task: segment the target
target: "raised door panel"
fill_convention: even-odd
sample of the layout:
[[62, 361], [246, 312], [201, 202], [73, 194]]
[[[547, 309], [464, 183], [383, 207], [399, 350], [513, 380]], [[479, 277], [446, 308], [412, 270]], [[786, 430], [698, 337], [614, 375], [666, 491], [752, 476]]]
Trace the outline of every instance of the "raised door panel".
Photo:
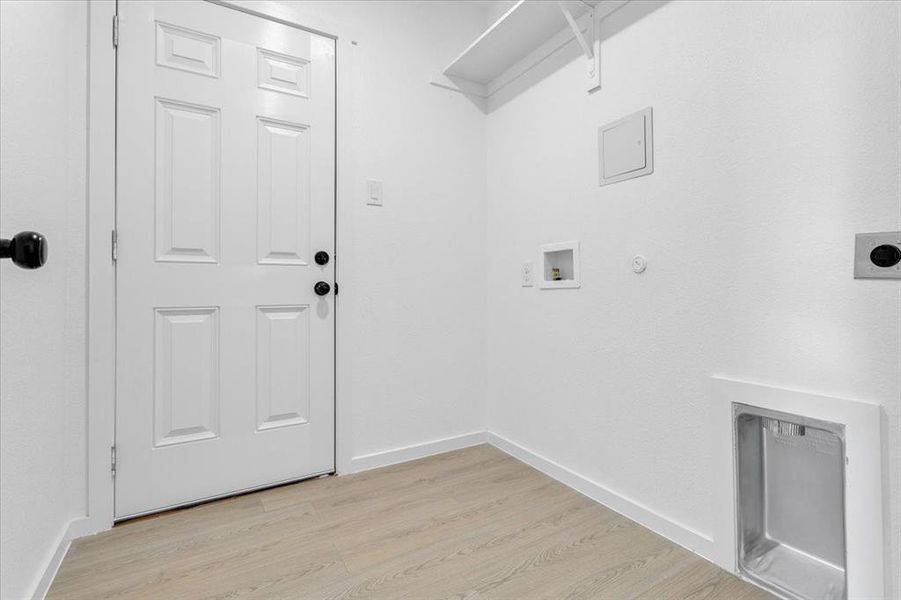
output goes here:
[[209, 34], [166, 23], [156, 22], [156, 61], [157, 65], [216, 78], [220, 76], [220, 38]]
[[308, 126], [260, 117], [258, 121], [258, 258], [259, 264], [308, 265], [310, 239], [310, 131]]
[[309, 305], [296, 306], [259, 306], [257, 314], [257, 429], [264, 430], [306, 423], [309, 419], [310, 395], [310, 336]]
[[309, 61], [301, 58], [264, 49], [258, 47], [258, 86], [261, 88], [298, 96], [309, 99], [310, 77]]
[[215, 108], [156, 98], [155, 228], [156, 260], [164, 262], [186, 262], [217, 263], [219, 254], [220, 174], [220, 110]]
[[219, 322], [218, 307], [198, 308], [159, 308], [155, 310], [154, 405], [154, 437], [156, 447], [214, 438], [218, 436], [220, 399], [219, 380]]

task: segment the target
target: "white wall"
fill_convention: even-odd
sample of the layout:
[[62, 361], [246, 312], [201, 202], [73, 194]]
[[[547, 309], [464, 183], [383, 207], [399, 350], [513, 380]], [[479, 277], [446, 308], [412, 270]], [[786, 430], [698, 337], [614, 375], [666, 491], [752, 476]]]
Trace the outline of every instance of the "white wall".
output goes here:
[[[482, 29], [483, 10], [457, 2], [283, 2], [281, 6], [300, 21], [355, 39], [351, 54], [338, 57], [349, 68], [342, 93], [351, 123], [338, 143], [351, 148], [338, 168], [358, 189], [341, 197], [342, 239], [350, 245], [340, 249], [342, 325], [350, 334], [344, 351], [342, 400], [349, 404], [351, 458], [484, 430], [484, 292], [480, 287], [484, 265], [484, 115], [465, 98], [428, 85], [429, 75]], [[2, 230], [4, 235], [34, 227], [50, 239], [50, 263], [40, 271], [27, 273], [6, 262], [2, 266], [2, 599], [26, 597], [35, 586], [70, 521], [85, 514], [85, 145], [87, 12], [82, 2], [2, 2]], [[365, 206], [365, 178], [384, 180], [384, 207]]]
[[[483, 14], [477, 7], [455, 2], [283, 2], [298, 21], [322, 23], [328, 32], [356, 41], [349, 56], [338, 54], [339, 68], [349, 69], [339, 81], [339, 93], [349, 104], [349, 134], [337, 143], [351, 146], [349, 159], [339, 166], [339, 188], [350, 170], [351, 190], [340, 189], [339, 241], [351, 246], [339, 247], [340, 319], [349, 339], [338, 339], [351, 349], [339, 367], [339, 401], [350, 405], [352, 457], [357, 458], [485, 429], [483, 350], [484, 346], [484, 291], [481, 286], [484, 270], [484, 115], [465, 97], [428, 85], [428, 78], [481, 31]], [[383, 180], [384, 207], [365, 205], [365, 179]], [[372, 464], [369, 459], [355, 463], [354, 469]]]
[[[883, 404], [888, 417], [891, 441], [892, 536], [896, 597], [900, 593], [901, 441], [901, 296], [897, 282], [852, 280], [853, 233], [901, 229], [900, 117], [901, 7], [898, 3], [676, 2], [662, 4], [636, 3], [609, 18], [602, 48], [603, 90], [591, 97], [584, 93], [583, 63], [572, 43], [569, 63], [489, 115], [487, 134], [487, 256], [489, 429], [612, 490], [685, 527], [709, 536], [712, 529], [708, 378], [716, 374]], [[601, 188], [597, 184], [597, 126], [648, 106], [654, 109], [655, 172], [650, 176]], [[536, 259], [539, 243], [581, 239], [583, 281], [581, 290], [543, 290], [519, 287], [520, 263]], [[639, 277], [629, 269], [632, 255], [646, 255], [649, 269]], [[647, 16], [624, 29], [638, 12]]]
[[[480, 285], [484, 268], [484, 115], [465, 98], [425, 84], [450, 51], [466, 44], [482, 26], [477, 15], [452, 2], [323, 3], [321, 10], [344, 11], [340, 19], [358, 31], [355, 38], [352, 140], [360, 189], [353, 201], [351, 282], [341, 288], [341, 302], [350, 302], [349, 327], [354, 342], [351, 363], [354, 456], [410, 445], [484, 429], [484, 291]], [[375, 208], [364, 205], [362, 181], [370, 177], [384, 180], [384, 207]]]
[[23, 230], [38, 230], [49, 240], [49, 261], [41, 270], [25, 271], [4, 260], [0, 266], [0, 550], [0, 597], [12, 600], [29, 596], [71, 520], [85, 514], [85, 254], [86, 12], [84, 2], [5, 2], [0, 2], [0, 231], [5, 238]]
[[[425, 83], [480, 31], [491, 12], [459, 2], [282, 2], [286, 12], [330, 24], [355, 40], [343, 94], [349, 108], [349, 159], [339, 164], [340, 179], [359, 187], [339, 210], [350, 253], [340, 258], [342, 311], [350, 340], [345, 367], [354, 458], [479, 430], [487, 427], [700, 532], [710, 531], [706, 379], [711, 372], [882, 403], [891, 419], [895, 572], [899, 565], [899, 369], [901, 296], [895, 283], [854, 281], [849, 276], [853, 232], [899, 228], [898, 4], [823, 3], [801, 11], [796, 3], [667, 3], [603, 43], [603, 92], [588, 98], [581, 89], [581, 61], [572, 62], [485, 118], [466, 98]], [[69, 521], [84, 514], [84, 216], [85, 12], [83, 3], [0, 3], [2, 234], [33, 227], [48, 235], [52, 251], [47, 268], [29, 273], [0, 264], [2, 291], [2, 468], [0, 472], [2, 598], [21, 598], [31, 589]], [[655, 106], [656, 172], [649, 177], [600, 189], [596, 184], [596, 126], [648, 105]], [[581, 238], [584, 285], [578, 292], [519, 288], [519, 263], [536, 259], [538, 243]], [[363, 196], [366, 177], [384, 179], [385, 207], [366, 207]], [[629, 271], [629, 258], [639, 251], [650, 257], [650, 269], [639, 278]]]

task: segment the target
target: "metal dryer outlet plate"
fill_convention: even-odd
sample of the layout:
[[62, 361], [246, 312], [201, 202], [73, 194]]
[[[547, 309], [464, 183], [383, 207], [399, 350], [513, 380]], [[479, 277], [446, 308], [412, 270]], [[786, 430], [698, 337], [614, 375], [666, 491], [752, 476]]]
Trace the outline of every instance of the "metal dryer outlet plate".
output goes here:
[[865, 233], [857, 234], [855, 240], [854, 279], [868, 278], [881, 279], [901, 279], [901, 232], [884, 232], [880, 233]]

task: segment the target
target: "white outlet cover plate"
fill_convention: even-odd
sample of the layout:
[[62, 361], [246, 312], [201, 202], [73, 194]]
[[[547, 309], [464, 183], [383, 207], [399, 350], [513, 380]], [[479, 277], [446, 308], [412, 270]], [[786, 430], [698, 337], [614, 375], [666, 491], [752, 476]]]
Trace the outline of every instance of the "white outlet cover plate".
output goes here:
[[522, 287], [534, 287], [534, 266], [531, 261], [527, 261], [522, 264], [521, 271], [521, 282]]

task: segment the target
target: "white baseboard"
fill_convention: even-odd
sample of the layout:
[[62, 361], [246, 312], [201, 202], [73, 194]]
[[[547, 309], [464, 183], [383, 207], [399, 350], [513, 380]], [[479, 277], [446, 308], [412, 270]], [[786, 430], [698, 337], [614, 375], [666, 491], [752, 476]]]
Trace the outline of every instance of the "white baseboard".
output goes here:
[[70, 521], [63, 531], [59, 538], [54, 551], [47, 563], [40, 578], [35, 586], [31, 595], [32, 600], [43, 600], [48, 592], [53, 581], [73, 539], [86, 535], [88, 528], [88, 517], [80, 517]]
[[712, 537], [665, 516], [633, 500], [493, 432], [482, 431], [359, 456], [352, 459], [350, 473], [358, 472], [401, 463], [484, 443], [490, 444], [580, 493], [713, 562], [714, 554], [714, 541]]
[[481, 444], [486, 442], [486, 432], [480, 431], [403, 447], [363, 455], [352, 458], [349, 473], [353, 473], [396, 464]]
[[710, 561], [714, 555], [714, 542], [713, 538], [682, 524], [598, 483], [495, 433], [486, 432], [487, 442], [501, 450], [593, 500], [638, 523], [679, 545], [688, 549]]

